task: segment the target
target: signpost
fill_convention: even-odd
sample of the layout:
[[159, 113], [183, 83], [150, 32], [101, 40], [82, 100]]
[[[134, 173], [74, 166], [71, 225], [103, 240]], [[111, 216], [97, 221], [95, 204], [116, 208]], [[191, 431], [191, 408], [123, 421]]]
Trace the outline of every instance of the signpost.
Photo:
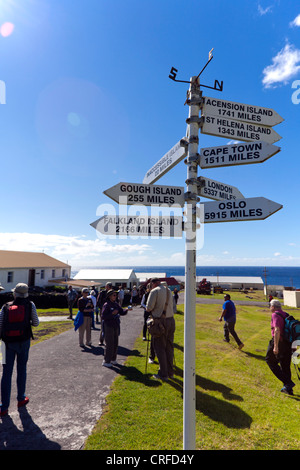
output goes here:
[[264, 141], [271, 144], [281, 139], [281, 136], [271, 127], [265, 126], [258, 123], [252, 123], [244, 122], [225, 117], [219, 117], [207, 114], [201, 117], [201, 133], [216, 136], [238, 140], [245, 141]]
[[[119, 183], [103, 192], [109, 197], [120, 204], [134, 205], [185, 206], [185, 220], [184, 224], [185, 240], [184, 341], [183, 400], [183, 450], [194, 450], [196, 445], [195, 413], [196, 409], [195, 353], [196, 297], [195, 287], [196, 271], [197, 211], [200, 211], [200, 223], [209, 223], [260, 220], [265, 219], [281, 209], [282, 205], [262, 197], [245, 198], [236, 187], [202, 177], [197, 176], [198, 165], [202, 168], [209, 168], [262, 162], [279, 152], [281, 148], [271, 145], [282, 138], [271, 128], [284, 120], [272, 109], [201, 96], [200, 86], [223, 91], [223, 81], [219, 87], [216, 80], [214, 88], [200, 83], [199, 77], [213, 57], [210, 50], [209, 60], [198, 75], [190, 78], [186, 103], [189, 107], [186, 137], [182, 139], [173, 147], [151, 168], [147, 172], [142, 183]], [[183, 221], [182, 216], [130, 216], [106, 215], [91, 224], [100, 233], [110, 235], [124, 235], [162, 237], [182, 237]], [[187, 167], [186, 192], [183, 187], [159, 186], [153, 184], [183, 159]], [[199, 136], [199, 126], [202, 133], [242, 141], [235, 144], [204, 148], [198, 154]], [[177, 69], [172, 68], [170, 76], [173, 81], [186, 83], [186, 80], [176, 80]], [[200, 196], [216, 200], [199, 204]]]
[[203, 203], [204, 209], [201, 222], [204, 223], [232, 222], [237, 221], [241, 221], [262, 220], [267, 218], [282, 208], [283, 206], [277, 203], [262, 197], [254, 197], [252, 198], [247, 198], [230, 201], [207, 202]]
[[106, 215], [89, 224], [102, 234], [113, 236], [122, 236], [157, 237], [165, 237], [182, 238], [183, 216], [132, 216]]
[[277, 112], [272, 109], [240, 103], [208, 97], [203, 97], [201, 107], [201, 115], [213, 115], [222, 118], [227, 118], [259, 125], [274, 126], [280, 123], [284, 120]]
[[226, 200], [239, 199], [244, 197], [240, 191], [236, 187], [232, 186], [201, 176], [198, 180], [200, 184], [198, 188], [198, 195], [208, 198], [216, 200]]
[[264, 162], [269, 158], [273, 156], [281, 150], [280, 147], [269, 144], [263, 141], [257, 141], [259, 142], [239, 143], [215, 147], [202, 148], [200, 151], [200, 160], [199, 164], [202, 169], [209, 168], [258, 163]]
[[152, 168], [148, 170], [144, 178], [143, 183], [148, 184], [154, 183], [178, 163], [183, 160], [186, 156], [186, 151], [187, 143], [184, 137], [166, 153]]
[[184, 196], [184, 187], [161, 186], [135, 183], [123, 183], [121, 182], [104, 191], [106, 195], [119, 204], [134, 205], [143, 205], [147, 206], [154, 205], [159, 205], [172, 206], [174, 205], [182, 207], [185, 201]]

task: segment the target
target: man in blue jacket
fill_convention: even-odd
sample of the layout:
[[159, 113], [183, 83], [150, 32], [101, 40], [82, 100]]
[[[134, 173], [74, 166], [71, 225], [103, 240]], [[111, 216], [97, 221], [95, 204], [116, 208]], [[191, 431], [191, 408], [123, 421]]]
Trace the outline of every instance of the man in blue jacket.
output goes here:
[[219, 320], [220, 322], [224, 317], [224, 341], [228, 342], [230, 341], [229, 334], [233, 336], [238, 345], [239, 349], [243, 349], [244, 345], [239, 338], [235, 330], [236, 316], [236, 311], [234, 303], [232, 302], [229, 294], [225, 294], [224, 299], [223, 310]]

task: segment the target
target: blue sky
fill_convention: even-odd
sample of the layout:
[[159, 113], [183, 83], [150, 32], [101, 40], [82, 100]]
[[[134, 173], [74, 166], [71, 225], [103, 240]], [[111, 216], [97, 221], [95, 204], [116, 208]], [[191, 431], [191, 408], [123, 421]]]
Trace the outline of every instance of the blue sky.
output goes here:
[[[283, 137], [277, 144], [282, 151], [262, 164], [198, 170], [199, 175], [236, 186], [246, 197], [265, 197], [283, 205], [283, 209], [264, 221], [207, 224], [203, 229], [197, 259], [197, 266], [223, 265], [300, 266], [299, 172], [300, 58], [300, 4], [290, 0], [213, 0], [209, 2], [198, 0], [0, 0], [0, 80], [5, 86], [5, 103], [2, 92], [0, 111], [1, 203], [0, 249], [41, 251], [67, 262], [74, 268], [85, 266], [152, 265], [185, 265], [185, 240], [118, 239], [100, 238], [90, 224], [98, 218], [105, 205], [118, 206], [102, 192], [120, 181], [142, 183], [146, 171], [185, 135], [188, 107], [184, 105], [188, 85], [171, 81], [168, 77], [171, 67], [178, 68], [177, 78], [186, 80], [199, 73], [207, 60], [209, 51], [214, 47], [214, 57], [201, 77], [204, 84], [212, 85], [215, 79], [224, 82], [223, 92], [203, 89], [203, 95], [275, 109], [285, 120], [274, 128]], [[181, 162], [160, 179], [156, 184], [185, 187], [186, 165]], [[229, 139], [200, 134], [199, 148], [226, 145]]]

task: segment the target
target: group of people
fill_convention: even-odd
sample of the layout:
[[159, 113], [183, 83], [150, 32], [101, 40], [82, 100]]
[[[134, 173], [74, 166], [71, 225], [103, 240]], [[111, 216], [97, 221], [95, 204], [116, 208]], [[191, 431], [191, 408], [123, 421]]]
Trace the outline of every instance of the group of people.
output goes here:
[[[39, 325], [39, 320], [34, 302], [28, 300], [28, 285], [19, 282], [13, 290], [13, 301], [3, 305], [0, 314], [0, 337], [5, 345], [5, 357], [1, 382], [1, 394], [0, 417], [7, 415], [10, 402], [12, 376], [15, 360], [17, 363], [17, 407], [26, 406], [30, 399], [25, 395], [27, 368], [32, 328]], [[145, 324], [150, 314], [154, 319], [158, 319], [162, 322], [164, 331], [160, 337], [152, 337], [150, 359], [154, 360], [156, 354], [159, 364], [159, 372], [153, 376], [157, 379], [166, 381], [174, 375], [173, 361], [174, 357], [174, 339], [175, 327], [174, 310], [171, 291], [157, 278], [153, 278], [149, 284], [142, 300], [142, 305], [144, 309], [144, 325], [143, 334], [146, 339]], [[277, 300], [270, 300], [272, 338], [269, 343], [266, 356], [266, 361], [271, 371], [283, 384], [282, 392], [292, 396], [295, 384], [291, 379], [291, 345], [284, 340], [284, 319], [288, 314], [282, 310], [281, 303]], [[104, 338], [106, 346], [104, 356], [103, 366], [111, 368], [117, 361], [118, 340], [120, 332], [120, 316], [127, 315], [128, 309], [123, 309], [118, 300], [118, 292], [113, 289], [111, 283], [107, 283], [104, 289], [97, 298], [97, 302], [101, 307], [101, 332], [99, 343], [103, 344]], [[81, 317], [80, 321], [73, 321], [79, 327], [79, 344], [83, 345], [84, 334], [86, 334], [86, 343], [91, 345], [91, 335], [92, 313], [95, 309], [89, 289], [83, 288], [78, 303], [78, 311], [77, 316]], [[236, 315], [235, 304], [230, 300], [230, 295], [226, 294], [220, 321], [224, 320], [224, 339], [228, 342], [232, 334], [240, 349], [244, 346], [235, 331]]]

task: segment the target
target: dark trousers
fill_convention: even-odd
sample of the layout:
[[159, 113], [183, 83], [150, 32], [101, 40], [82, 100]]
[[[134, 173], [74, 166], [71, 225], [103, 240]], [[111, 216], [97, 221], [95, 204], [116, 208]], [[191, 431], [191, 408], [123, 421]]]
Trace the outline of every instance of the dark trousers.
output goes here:
[[174, 341], [175, 323], [174, 316], [170, 318], [165, 318], [164, 323], [165, 328], [165, 332], [162, 336], [158, 338], [154, 337], [153, 340], [154, 349], [158, 359], [160, 368], [159, 369], [158, 374], [160, 377], [165, 379], [173, 376], [174, 372], [173, 366], [174, 352], [174, 347], [173, 345]]
[[285, 341], [279, 341], [278, 350], [280, 351], [276, 357], [273, 352], [274, 344], [274, 338], [272, 338], [269, 343], [265, 359], [269, 367], [272, 372], [284, 385], [291, 386], [291, 371], [290, 367], [291, 361], [291, 347], [289, 343]]
[[24, 400], [27, 374], [27, 363], [29, 355], [30, 339], [23, 342], [10, 343], [6, 345], [6, 351], [5, 364], [3, 364], [3, 373], [1, 383], [1, 393], [2, 403], [1, 410], [4, 411], [8, 409], [10, 403], [11, 389], [12, 377], [15, 360], [16, 360], [17, 372], [17, 400], [20, 401]]
[[229, 334], [231, 334], [237, 343], [239, 345], [243, 344], [242, 343], [237, 334], [235, 330], [235, 326], [236, 320], [232, 320], [234, 321], [224, 321], [224, 336], [226, 341], [229, 342], [230, 340]]
[[105, 337], [106, 347], [104, 357], [105, 362], [109, 363], [112, 361], [116, 361], [117, 356], [118, 344], [119, 332], [119, 328], [115, 328], [105, 325]]

